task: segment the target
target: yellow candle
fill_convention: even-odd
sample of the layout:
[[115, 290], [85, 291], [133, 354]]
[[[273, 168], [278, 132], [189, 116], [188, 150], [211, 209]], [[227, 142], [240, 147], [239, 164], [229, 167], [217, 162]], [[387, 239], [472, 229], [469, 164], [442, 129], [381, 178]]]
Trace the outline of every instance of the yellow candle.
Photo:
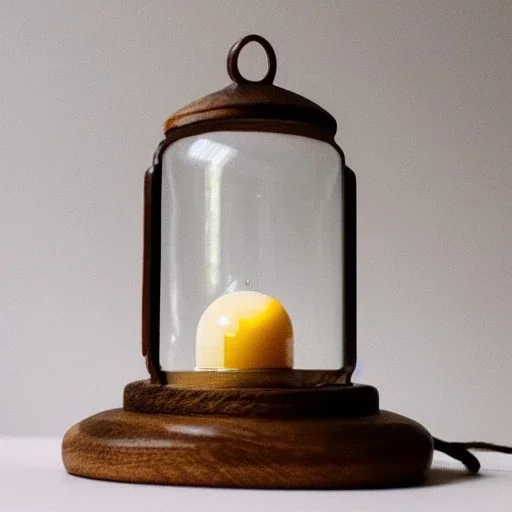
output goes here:
[[196, 339], [196, 368], [201, 369], [272, 369], [293, 367], [293, 328], [287, 312], [277, 299], [255, 291], [240, 291], [224, 295], [215, 300], [204, 312], [198, 324]]

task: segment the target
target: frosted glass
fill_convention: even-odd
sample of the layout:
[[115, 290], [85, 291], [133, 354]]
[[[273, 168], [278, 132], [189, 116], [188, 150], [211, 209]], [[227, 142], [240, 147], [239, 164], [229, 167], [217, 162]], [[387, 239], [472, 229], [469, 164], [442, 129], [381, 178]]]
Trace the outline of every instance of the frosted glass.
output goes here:
[[195, 342], [198, 323], [204, 310], [219, 296], [232, 291], [253, 290], [275, 297], [283, 304], [292, 321], [294, 333], [294, 369], [334, 369], [342, 367], [342, 302], [341, 159], [336, 150], [326, 143], [295, 135], [246, 132], [213, 132], [178, 140], [164, 152], [162, 166], [162, 204], [160, 338], [160, 361], [164, 371], [195, 369]]

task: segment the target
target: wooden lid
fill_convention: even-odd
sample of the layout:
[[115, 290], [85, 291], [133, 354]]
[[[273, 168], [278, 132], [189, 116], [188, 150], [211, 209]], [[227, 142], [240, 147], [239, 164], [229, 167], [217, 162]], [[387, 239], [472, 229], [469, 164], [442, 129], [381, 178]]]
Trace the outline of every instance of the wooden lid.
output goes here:
[[[223, 89], [202, 98], [180, 109], [167, 119], [164, 125], [164, 133], [176, 128], [207, 121], [232, 121], [249, 120], [276, 121], [305, 124], [321, 130], [329, 137], [334, 137], [337, 127], [335, 118], [321, 107], [304, 97], [285, 89], [272, 85], [276, 72], [276, 56], [271, 44], [259, 35], [248, 35], [233, 45], [228, 54], [227, 61], [228, 74], [234, 83]], [[238, 68], [238, 57], [241, 50], [245, 45], [253, 41], [258, 43], [262, 46], [266, 53], [269, 68], [264, 78], [258, 81], [252, 81], [243, 77]]]

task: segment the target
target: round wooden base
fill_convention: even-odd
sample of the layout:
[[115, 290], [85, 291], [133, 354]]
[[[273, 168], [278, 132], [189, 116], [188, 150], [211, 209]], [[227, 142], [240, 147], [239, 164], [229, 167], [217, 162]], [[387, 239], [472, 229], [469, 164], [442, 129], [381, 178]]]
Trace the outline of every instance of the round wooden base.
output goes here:
[[367, 488], [412, 485], [422, 481], [431, 464], [433, 450], [432, 437], [420, 424], [399, 415], [384, 411], [374, 415], [357, 417], [275, 419], [258, 417], [194, 416], [132, 412], [116, 409], [98, 414], [82, 421], [68, 431], [63, 442], [63, 460], [68, 473], [90, 478], [141, 483], [224, 487], [300, 489], [305, 488], [328, 488], [332, 489]]

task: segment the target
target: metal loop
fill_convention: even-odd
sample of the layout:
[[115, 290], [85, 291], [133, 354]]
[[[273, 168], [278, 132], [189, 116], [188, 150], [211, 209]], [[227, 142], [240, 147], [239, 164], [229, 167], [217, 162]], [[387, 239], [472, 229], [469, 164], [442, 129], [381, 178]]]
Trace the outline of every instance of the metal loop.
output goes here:
[[[276, 60], [276, 55], [272, 46], [266, 39], [258, 35], [252, 34], [242, 38], [233, 45], [228, 53], [227, 62], [227, 67], [228, 73], [231, 79], [238, 84], [256, 84], [267, 85], [272, 84], [276, 74], [277, 61]], [[238, 67], [238, 59], [241, 49], [251, 42], [257, 42], [262, 46], [267, 56], [268, 70], [265, 76], [260, 80], [255, 81], [244, 78], [241, 74]]]

